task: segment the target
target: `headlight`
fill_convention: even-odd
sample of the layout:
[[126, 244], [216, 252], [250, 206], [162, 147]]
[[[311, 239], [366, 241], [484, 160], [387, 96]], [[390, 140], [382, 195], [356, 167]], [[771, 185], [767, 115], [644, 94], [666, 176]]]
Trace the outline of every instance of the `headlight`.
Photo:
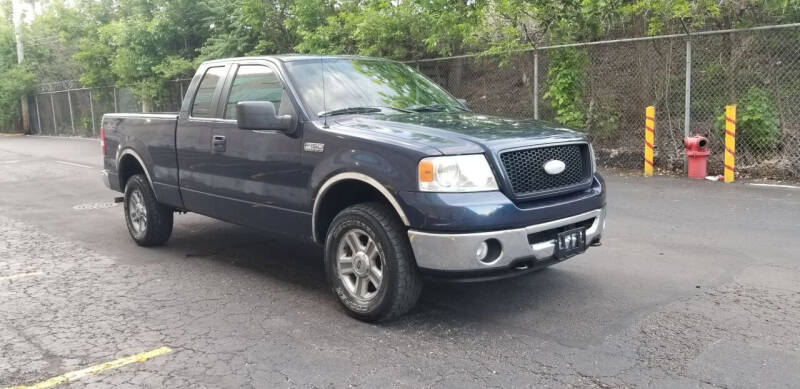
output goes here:
[[496, 180], [486, 159], [483, 154], [470, 155], [431, 157], [422, 159], [419, 164], [418, 174], [419, 190], [429, 192], [466, 192], [489, 191], [498, 189]]

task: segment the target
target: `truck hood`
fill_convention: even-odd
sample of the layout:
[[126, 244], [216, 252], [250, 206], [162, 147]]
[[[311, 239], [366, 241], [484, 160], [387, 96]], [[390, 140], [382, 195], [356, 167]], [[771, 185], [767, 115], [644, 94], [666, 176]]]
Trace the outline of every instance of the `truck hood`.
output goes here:
[[509, 148], [560, 142], [585, 140], [586, 136], [576, 131], [553, 124], [533, 120], [511, 119], [466, 112], [457, 113], [423, 113], [380, 115], [355, 115], [337, 118], [336, 123], [342, 126], [369, 131], [381, 137], [388, 137], [402, 143], [432, 147], [444, 154], [457, 154], [480, 153], [486, 151], [498, 151]]

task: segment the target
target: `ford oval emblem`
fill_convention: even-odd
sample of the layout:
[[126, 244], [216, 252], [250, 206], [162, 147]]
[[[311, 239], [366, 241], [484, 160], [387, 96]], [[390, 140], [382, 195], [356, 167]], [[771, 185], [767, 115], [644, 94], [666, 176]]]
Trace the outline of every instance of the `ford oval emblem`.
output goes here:
[[551, 160], [546, 162], [543, 166], [545, 172], [551, 175], [556, 175], [561, 173], [565, 170], [566, 166], [564, 162], [559, 160]]

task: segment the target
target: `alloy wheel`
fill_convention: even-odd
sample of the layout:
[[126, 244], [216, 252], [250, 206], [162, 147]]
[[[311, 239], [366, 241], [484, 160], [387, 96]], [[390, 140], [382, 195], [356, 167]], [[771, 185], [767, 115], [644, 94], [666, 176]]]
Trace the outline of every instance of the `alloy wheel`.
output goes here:
[[350, 295], [361, 300], [370, 300], [376, 296], [380, 290], [383, 282], [384, 261], [373, 238], [362, 229], [352, 229], [345, 233], [339, 243], [337, 251], [336, 266], [337, 273], [342, 283]]

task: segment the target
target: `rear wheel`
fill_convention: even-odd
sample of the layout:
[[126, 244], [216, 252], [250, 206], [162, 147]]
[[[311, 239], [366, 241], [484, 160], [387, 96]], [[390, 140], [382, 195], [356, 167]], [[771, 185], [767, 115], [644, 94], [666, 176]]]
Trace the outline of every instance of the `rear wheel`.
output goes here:
[[124, 200], [124, 210], [127, 227], [132, 238], [139, 246], [155, 246], [164, 244], [170, 237], [173, 226], [173, 209], [158, 203], [147, 179], [144, 175], [138, 174], [129, 178], [126, 184]]
[[349, 315], [361, 320], [375, 322], [390, 319], [404, 314], [414, 306], [420, 294], [423, 282], [415, 263], [404, 228], [392, 210], [380, 203], [366, 203], [348, 207], [336, 216], [330, 226], [326, 241], [325, 258], [326, 270], [331, 288]]

